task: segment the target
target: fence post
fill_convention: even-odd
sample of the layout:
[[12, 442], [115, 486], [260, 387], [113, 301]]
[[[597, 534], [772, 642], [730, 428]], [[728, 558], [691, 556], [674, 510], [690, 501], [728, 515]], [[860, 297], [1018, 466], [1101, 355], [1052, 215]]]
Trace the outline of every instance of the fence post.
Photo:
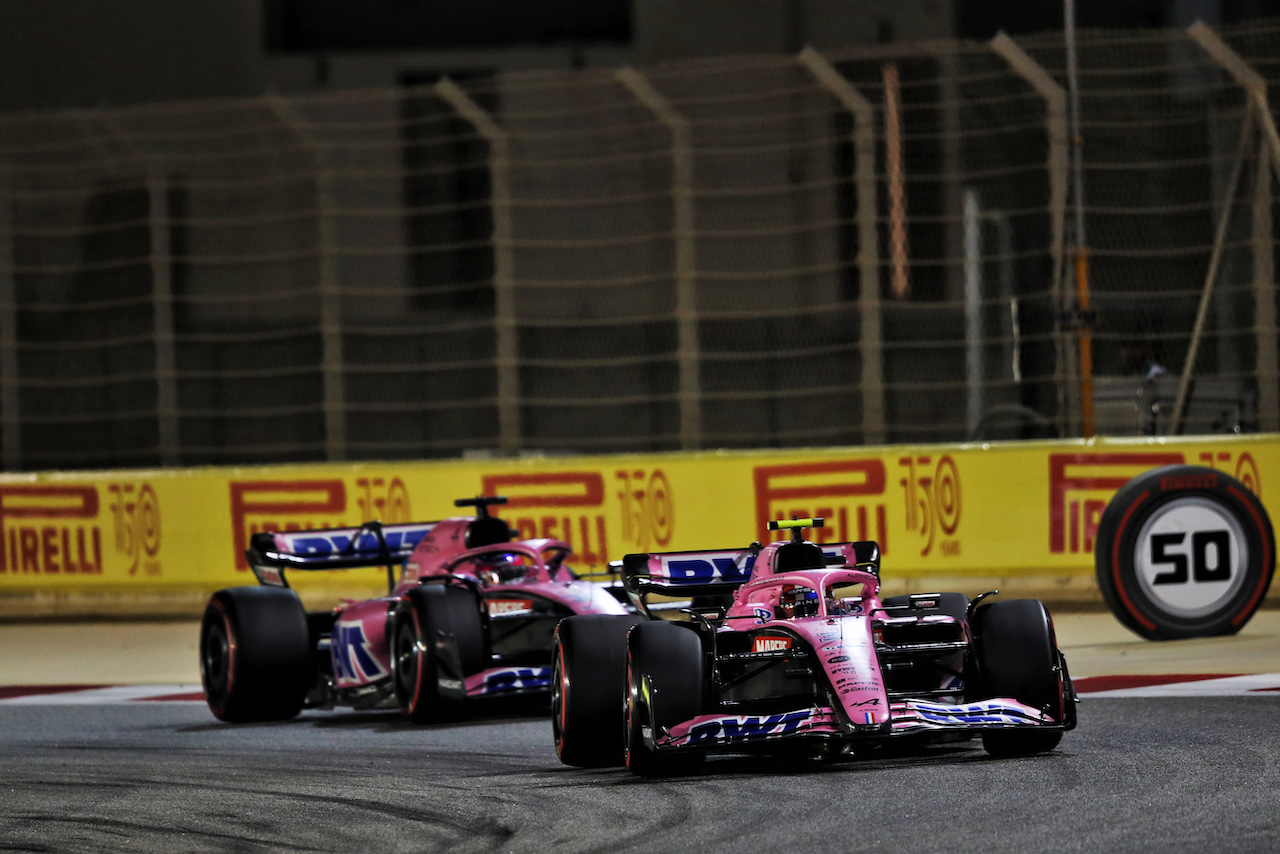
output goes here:
[[[1069, 169], [1069, 150], [1066, 91], [1007, 34], [1000, 32], [988, 43], [991, 50], [1004, 59], [1016, 74], [1023, 78], [1046, 102], [1046, 131], [1049, 145], [1046, 166], [1049, 177], [1050, 252], [1052, 267], [1052, 301], [1056, 311], [1063, 315], [1071, 310], [1071, 299], [1063, 284], [1066, 210]], [[1059, 324], [1055, 322], [1053, 334], [1058, 357], [1055, 372], [1055, 382], [1067, 404], [1058, 415], [1060, 431], [1066, 436], [1065, 413], [1081, 411], [1078, 386], [1075, 382], [1074, 352], [1068, 343]]]
[[4, 190], [7, 183], [0, 178], [0, 431], [3, 437], [0, 447], [0, 469], [12, 472], [20, 469], [22, 458], [20, 405], [16, 315], [17, 311], [16, 286], [14, 269], [12, 200]]
[[700, 350], [696, 293], [696, 255], [693, 186], [693, 159], [689, 123], [641, 74], [631, 67], [623, 67], [616, 72], [616, 79], [662, 122], [671, 133], [673, 167], [672, 188], [674, 211], [676, 316], [678, 336], [680, 423], [681, 446], [686, 450], [699, 449], [702, 443], [701, 394], [699, 368]]
[[513, 455], [520, 449], [522, 434], [520, 407], [519, 362], [516, 321], [514, 257], [512, 242], [514, 234], [511, 209], [512, 198], [509, 183], [509, 138], [507, 132], [453, 80], [444, 77], [434, 85], [434, 91], [485, 138], [490, 148], [491, 201], [493, 214], [493, 232], [496, 354], [499, 431], [498, 446], [502, 454]]
[[315, 137], [309, 121], [283, 97], [271, 96], [267, 103], [285, 125], [292, 129], [310, 155], [315, 174], [319, 309], [322, 348], [323, 402], [326, 459], [333, 461], [346, 459], [345, 400], [341, 297], [336, 261], [337, 236], [334, 215], [336, 211], [331, 172], [325, 166], [323, 152]]
[[886, 440], [882, 329], [878, 243], [876, 222], [877, 196], [875, 169], [874, 107], [824, 56], [807, 46], [798, 55], [799, 62], [853, 115], [854, 179], [857, 196], [856, 218], [859, 236], [857, 262], [859, 273], [860, 346], [863, 435], [865, 444], [883, 444]]
[[150, 257], [152, 276], [152, 297], [154, 309], [153, 331], [155, 342], [155, 368], [157, 388], [157, 409], [160, 463], [165, 466], [176, 466], [180, 464], [178, 421], [177, 377], [173, 317], [171, 228], [166, 175], [162, 168], [154, 166], [148, 170], [147, 185], [149, 203]]
[[[1233, 50], [1208, 26], [1198, 20], [1185, 31], [1246, 93], [1246, 117], [1251, 115], [1258, 120], [1261, 133], [1258, 148], [1258, 169], [1252, 211], [1253, 286], [1255, 302], [1255, 334], [1257, 342], [1258, 409], [1259, 425], [1265, 432], [1280, 429], [1280, 390], [1277, 386], [1280, 364], [1277, 347], [1274, 269], [1270, 206], [1270, 172], [1280, 179], [1280, 141], [1268, 103], [1266, 79]], [[1264, 149], [1268, 152], [1271, 170], [1262, 167]]]

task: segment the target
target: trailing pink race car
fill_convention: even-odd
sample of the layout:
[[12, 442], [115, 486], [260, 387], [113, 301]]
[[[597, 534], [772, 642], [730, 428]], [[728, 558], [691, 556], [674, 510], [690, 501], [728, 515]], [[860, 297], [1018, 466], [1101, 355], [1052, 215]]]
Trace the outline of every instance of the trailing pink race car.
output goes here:
[[879, 547], [873, 542], [819, 545], [802, 539], [802, 528], [822, 525], [821, 518], [769, 523], [772, 530], [791, 528], [792, 539], [744, 550], [627, 555], [622, 564], [623, 586], [636, 608], [652, 619], [648, 596], [693, 599], [682, 620], [638, 620], [633, 616], [574, 616], [557, 626], [552, 693], [553, 733], [558, 754], [566, 764], [582, 766], [623, 764], [641, 776], [677, 773], [696, 767], [708, 753], [799, 751], [831, 756], [900, 739], [963, 740], [978, 737], [993, 756], [1051, 751], [1075, 724], [1075, 693], [1046, 608], [1037, 600], [985, 601], [992, 593], [971, 600], [956, 592], [879, 598]]
[[[476, 506], [477, 515], [432, 522], [389, 525], [371, 522], [359, 528], [254, 533], [246, 556], [261, 586], [227, 588], [212, 595], [201, 624], [200, 655], [202, 682], [209, 707], [222, 721], [239, 722], [290, 719], [304, 708], [396, 708], [418, 723], [460, 715], [469, 699], [546, 692], [550, 684], [552, 634], [560, 619], [575, 614], [625, 615], [630, 611], [601, 585], [579, 579], [567, 564], [572, 547], [555, 539], [514, 540], [511, 528], [487, 509], [505, 498], [460, 499], [455, 506]], [[385, 597], [347, 602], [327, 611], [308, 613], [286, 579], [287, 572], [386, 566], [389, 592]]]

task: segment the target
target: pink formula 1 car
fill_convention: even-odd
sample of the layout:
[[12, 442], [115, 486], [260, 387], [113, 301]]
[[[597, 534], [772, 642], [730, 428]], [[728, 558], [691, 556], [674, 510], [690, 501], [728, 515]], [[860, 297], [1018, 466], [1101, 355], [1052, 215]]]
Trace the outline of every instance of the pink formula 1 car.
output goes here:
[[624, 764], [640, 776], [679, 773], [697, 766], [708, 753], [803, 751], [826, 757], [902, 739], [963, 740], [980, 737], [988, 754], [1015, 755], [1051, 751], [1075, 724], [1075, 693], [1046, 608], [1037, 600], [986, 601], [956, 593], [879, 597], [879, 549], [873, 541], [820, 546], [801, 538], [802, 527], [821, 525], [822, 519], [770, 523], [772, 530], [792, 528], [792, 539], [746, 550], [627, 555], [622, 567], [624, 589], [636, 608], [652, 618], [648, 597], [693, 599], [683, 621], [576, 615], [557, 626], [552, 693], [553, 733], [561, 761], [578, 766]]
[[[564, 616], [594, 614], [622, 616], [630, 610], [600, 585], [579, 579], [567, 566], [572, 547], [553, 538], [516, 541], [506, 522], [489, 514], [489, 506], [506, 502], [502, 497], [458, 500], [456, 506], [476, 506], [478, 515], [427, 523], [384, 525], [372, 521], [361, 528], [255, 533], [245, 554], [261, 586], [227, 588], [212, 595], [203, 618], [200, 642], [201, 675], [207, 702], [216, 717], [231, 722], [292, 719], [302, 708], [398, 708], [417, 723], [458, 716], [469, 699], [547, 692], [551, 679], [551, 647], [554, 628]], [[289, 571], [386, 566], [389, 596], [345, 603], [329, 611], [308, 613], [285, 579]]]

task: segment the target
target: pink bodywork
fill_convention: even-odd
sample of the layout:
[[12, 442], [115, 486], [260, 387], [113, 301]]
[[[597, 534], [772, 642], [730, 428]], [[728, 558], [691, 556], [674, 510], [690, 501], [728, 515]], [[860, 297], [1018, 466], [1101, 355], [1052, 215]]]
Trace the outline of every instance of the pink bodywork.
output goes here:
[[[519, 613], [521, 605], [532, 606], [531, 595], [553, 601], [578, 614], [625, 614], [626, 609], [598, 585], [574, 578], [563, 562], [569, 558], [573, 548], [562, 540], [534, 539], [464, 549], [464, 534], [471, 517], [456, 517], [437, 522], [409, 556], [391, 596], [345, 603], [338, 607], [331, 647], [335, 685], [340, 688], [359, 687], [385, 678], [391, 674], [390, 643], [386, 635], [388, 615], [402, 596], [428, 578], [463, 577], [480, 586], [491, 615]], [[466, 678], [465, 686], [469, 696], [507, 693], [550, 685], [550, 667], [502, 667], [490, 668]], [[507, 555], [519, 559], [522, 577], [504, 583], [488, 584], [477, 575], [473, 561], [488, 555]]]
[[[754, 561], [749, 582], [737, 589], [719, 633], [755, 631], [758, 651], [770, 649], [768, 629], [777, 627], [777, 637], [796, 635], [813, 648], [846, 720], [869, 733], [890, 731], [894, 735], [937, 729], [1040, 725], [1054, 722], [1041, 712], [1008, 698], [963, 705], [949, 705], [920, 700], [888, 701], [874, 642], [878, 627], [899, 622], [954, 622], [953, 618], [941, 615], [892, 617], [882, 608], [877, 574], [856, 567], [852, 544], [822, 547], [830, 555], [838, 549], [846, 565], [773, 573], [774, 563], [783, 542], [768, 544]], [[832, 707], [818, 706], [767, 715], [704, 714], [676, 725], [667, 733], [655, 733], [656, 748], [735, 743], [741, 740], [765, 740], [801, 735], [830, 735], [843, 733], [841, 718]], [[818, 591], [816, 616], [779, 618], [782, 592], [792, 585]], [[861, 596], [834, 601], [825, 595], [833, 586], [862, 584]], [[670, 569], [658, 555], [650, 558], [650, 569], [655, 577], [670, 577]], [[720, 571], [736, 572], [725, 564]]]

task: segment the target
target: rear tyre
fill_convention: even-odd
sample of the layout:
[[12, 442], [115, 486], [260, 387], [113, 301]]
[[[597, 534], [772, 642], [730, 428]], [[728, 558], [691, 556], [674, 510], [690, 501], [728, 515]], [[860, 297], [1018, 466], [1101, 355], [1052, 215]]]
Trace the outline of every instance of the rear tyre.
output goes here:
[[581, 767], [605, 767], [622, 765], [624, 761], [624, 714], [621, 702], [625, 685], [628, 631], [640, 621], [640, 617], [605, 615], [584, 615], [565, 618], [558, 624], [553, 641], [551, 701], [553, 736], [558, 756], [564, 764]]
[[[1024, 599], [998, 602], [981, 607], [975, 613], [975, 644], [982, 696], [989, 698], [1006, 697], [1045, 712], [1058, 723], [1064, 722], [1065, 696], [1063, 679], [1052, 622], [1046, 607], [1039, 600]], [[1062, 732], [1031, 729], [1011, 729], [983, 732], [983, 748], [993, 756], [1027, 755], [1052, 750], [1061, 740]]]
[[[461, 718], [465, 711], [465, 678], [483, 670], [485, 661], [484, 630], [479, 601], [475, 594], [465, 588], [440, 585], [424, 585], [410, 590], [396, 607], [393, 621], [394, 631], [392, 642], [393, 684], [398, 706], [404, 716], [417, 724]], [[454, 682], [454, 687], [445, 693], [440, 689], [441, 679]]]
[[207, 703], [216, 717], [231, 724], [292, 719], [297, 715], [316, 676], [305, 610], [295, 591], [282, 588], [261, 586], [229, 588], [216, 592], [209, 601], [202, 620], [200, 640], [200, 672]]
[[625, 765], [635, 774], [646, 777], [673, 776], [693, 772], [703, 765], [706, 755], [700, 751], [654, 751], [646, 743], [646, 731], [655, 739], [677, 724], [695, 717], [702, 711], [705, 679], [701, 640], [695, 632], [672, 623], [658, 621], [638, 623], [629, 635], [626, 666], [625, 731], [626, 738]]

